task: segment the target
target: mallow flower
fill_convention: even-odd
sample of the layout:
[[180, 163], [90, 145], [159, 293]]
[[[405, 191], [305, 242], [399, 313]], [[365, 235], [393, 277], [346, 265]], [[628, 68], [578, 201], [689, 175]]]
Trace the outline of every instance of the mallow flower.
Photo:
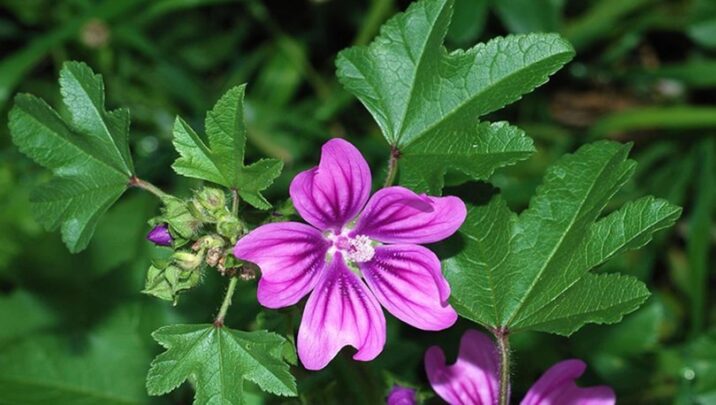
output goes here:
[[[461, 339], [459, 353], [455, 364], [448, 366], [443, 351], [437, 346], [430, 347], [425, 354], [425, 368], [430, 383], [437, 394], [451, 405], [492, 405], [498, 403], [499, 387], [499, 358], [496, 346], [488, 336], [475, 330], [467, 330]], [[611, 405], [615, 403], [615, 394], [609, 386], [579, 387], [574, 381], [583, 374], [587, 365], [579, 359], [571, 359], [556, 363], [544, 373], [530, 389], [520, 404], [525, 405]]]
[[310, 292], [298, 331], [297, 350], [302, 363], [308, 369], [316, 370], [325, 367], [344, 346], [350, 345], [357, 349], [353, 359], [364, 361], [373, 360], [382, 351], [386, 338], [386, 323], [381, 305], [397, 318], [415, 327], [425, 330], [442, 330], [454, 324], [458, 316], [448, 302], [450, 287], [441, 272], [440, 263], [434, 252], [417, 244], [437, 242], [451, 236], [465, 220], [466, 207], [459, 198], [419, 195], [403, 187], [390, 187], [379, 190], [370, 199], [371, 173], [367, 163], [358, 150], [345, 140], [333, 139], [323, 145], [319, 166], [298, 174], [291, 183], [289, 192], [297, 212], [308, 224], [293, 222], [274, 223], [260, 226], [239, 240], [233, 251], [237, 258], [255, 263], [262, 269], [258, 286], [258, 301], [267, 308], [278, 308], [294, 305]]
[[166, 224], [160, 224], [151, 229], [146, 238], [150, 241], [157, 245], [164, 246], [171, 246], [173, 239]]

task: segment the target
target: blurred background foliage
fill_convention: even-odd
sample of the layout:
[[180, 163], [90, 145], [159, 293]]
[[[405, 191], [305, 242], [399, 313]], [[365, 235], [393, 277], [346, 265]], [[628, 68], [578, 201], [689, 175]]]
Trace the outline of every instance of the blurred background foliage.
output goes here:
[[[365, 153], [377, 178], [383, 177], [389, 151], [369, 113], [336, 82], [333, 63], [337, 51], [354, 44], [368, 44], [386, 19], [409, 4], [402, 0], [229, 1], [225, 0], [0, 0], [0, 328], [0, 403], [191, 403], [192, 393], [188, 385], [164, 398], [147, 398], [143, 382], [151, 359], [160, 349], [149, 334], [159, 326], [180, 322], [207, 322], [218, 308], [224, 286], [219, 276], [212, 273], [174, 307], [139, 293], [151, 257], [161, 253], [144, 240], [147, 219], [156, 213], [158, 202], [136, 190], [128, 193], [104, 218], [88, 250], [78, 255], [68, 254], [57, 233], [46, 233], [33, 219], [28, 207], [28, 190], [49, 175], [20, 154], [11, 144], [6, 119], [15, 92], [31, 92], [60, 107], [57, 74], [63, 60], [84, 60], [105, 77], [109, 107], [128, 106], [132, 116], [131, 144], [139, 175], [181, 196], [200, 185], [174, 175], [169, 166], [176, 156], [171, 144], [171, 125], [178, 114], [200, 129], [205, 113], [230, 86], [248, 82], [247, 116], [250, 158], [270, 155], [286, 162], [285, 172], [267, 194], [272, 201], [285, 200], [290, 179], [299, 171], [316, 163], [321, 143], [334, 136], [347, 137]], [[615, 326], [588, 326], [569, 339], [541, 334], [515, 335], [513, 398], [520, 396], [553, 361], [577, 356], [590, 363], [582, 383], [613, 385], [622, 403], [716, 404], [716, 342], [713, 261], [716, 226], [716, 0], [458, 0], [446, 47], [467, 47], [498, 35], [537, 31], [558, 31], [574, 44], [578, 57], [538, 90], [488, 118], [505, 119], [523, 128], [536, 142], [538, 152], [527, 161], [495, 174], [490, 184], [469, 182], [457, 174], [449, 174], [447, 192], [478, 203], [499, 188], [515, 210], [524, 208], [546, 169], [556, 158], [586, 142], [605, 138], [634, 143], [632, 157], [639, 162], [637, 176], [614, 203], [649, 194], [666, 198], [686, 209], [679, 223], [642, 250], [623, 255], [599, 270], [634, 274], [647, 282], [654, 295], [643, 307]], [[389, 318], [388, 346], [378, 360], [370, 363], [353, 362], [347, 349], [326, 369], [315, 374], [296, 368], [302, 403], [380, 403], [394, 381], [420, 388], [430, 397], [421, 359], [427, 346], [440, 343], [454, 357], [461, 332], [475, 326], [463, 321], [443, 333], [422, 333]], [[290, 336], [298, 325], [301, 310], [259, 311], [253, 282], [241, 285], [226, 322], [238, 329], [269, 328]], [[249, 388], [254, 402], [282, 402]]]

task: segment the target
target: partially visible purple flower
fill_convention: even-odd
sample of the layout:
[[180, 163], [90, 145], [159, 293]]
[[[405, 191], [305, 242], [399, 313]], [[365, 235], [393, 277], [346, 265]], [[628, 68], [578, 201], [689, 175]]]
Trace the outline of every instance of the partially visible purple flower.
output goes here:
[[416, 397], [416, 393], [415, 389], [405, 387], [398, 385], [394, 385], [388, 395], [386, 403], [389, 405], [417, 405]]
[[386, 340], [385, 319], [381, 305], [400, 320], [423, 330], [440, 330], [450, 327], [457, 320], [457, 314], [448, 303], [450, 288], [442, 274], [439, 260], [432, 251], [416, 244], [437, 242], [451, 236], [464, 221], [466, 214], [465, 204], [457, 197], [434, 197], [417, 194], [403, 187], [390, 187], [379, 190], [370, 199], [371, 175], [367, 162], [353, 145], [341, 139], [333, 139], [323, 145], [320, 165], [298, 174], [291, 183], [290, 194], [297, 211], [310, 225], [294, 222], [273, 223], [261, 226], [239, 240], [234, 249], [236, 258], [256, 263], [262, 269], [257, 294], [260, 303], [267, 308], [280, 308], [295, 304], [309, 293], [298, 334], [297, 345], [299, 356], [305, 368], [315, 370], [325, 367], [343, 346], [350, 345], [359, 350], [352, 358], [364, 361], [373, 360], [382, 350]]
[[170, 246], [173, 240], [168, 228], [166, 224], [161, 224], [156, 226], [147, 234], [146, 239], [152, 242], [157, 245], [164, 246]]
[[[455, 364], [447, 367], [445, 356], [442, 350], [436, 346], [429, 348], [425, 355], [425, 366], [429, 381], [437, 394], [451, 405], [492, 405], [498, 403], [499, 387], [498, 377], [499, 367], [499, 359], [496, 346], [488, 336], [475, 330], [468, 330], [461, 339], [459, 355]], [[520, 405], [613, 405], [616, 401], [615, 394], [609, 386], [578, 387], [574, 381], [585, 372], [586, 364], [577, 358], [559, 362], [546, 371], [530, 389]]]

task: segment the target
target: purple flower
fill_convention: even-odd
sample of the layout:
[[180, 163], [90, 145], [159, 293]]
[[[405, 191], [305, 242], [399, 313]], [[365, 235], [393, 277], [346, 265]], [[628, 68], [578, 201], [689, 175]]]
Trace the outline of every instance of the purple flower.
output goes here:
[[387, 405], [416, 405], [416, 393], [415, 389], [403, 387], [395, 384], [389, 393], [386, 401]]
[[[437, 394], [450, 404], [492, 405], [498, 402], [499, 385], [498, 378], [499, 366], [497, 349], [491, 339], [484, 334], [475, 330], [468, 330], [461, 339], [459, 355], [455, 364], [447, 367], [445, 356], [442, 350], [436, 346], [429, 348], [425, 355], [425, 366], [429, 381]], [[546, 371], [530, 389], [520, 404], [528, 405], [611, 405], [615, 403], [615, 394], [609, 386], [578, 387], [574, 381], [582, 375], [586, 368], [586, 364], [577, 358], [559, 362]]]
[[305, 368], [315, 370], [325, 367], [343, 346], [349, 345], [358, 349], [353, 359], [365, 361], [373, 360], [382, 350], [386, 340], [385, 319], [381, 305], [400, 320], [423, 330], [441, 330], [453, 325], [458, 315], [447, 302], [451, 289], [441, 273], [440, 263], [435, 254], [416, 243], [431, 243], [447, 238], [457, 230], [465, 219], [466, 211], [464, 203], [456, 197], [435, 197], [420, 195], [401, 187], [382, 188], [369, 199], [372, 175], [366, 161], [354, 146], [342, 139], [333, 139], [323, 145], [319, 166], [298, 174], [291, 183], [290, 194], [297, 211], [310, 225], [293, 222], [273, 223], [259, 227], [238, 241], [233, 252], [237, 258], [257, 263], [262, 273], [258, 288], [258, 301], [267, 308], [279, 308], [293, 305], [310, 292], [299, 330], [297, 345], [299, 356]]
[[157, 245], [166, 246], [170, 246], [173, 240], [165, 223], [156, 226], [147, 234], [146, 239], [152, 242]]

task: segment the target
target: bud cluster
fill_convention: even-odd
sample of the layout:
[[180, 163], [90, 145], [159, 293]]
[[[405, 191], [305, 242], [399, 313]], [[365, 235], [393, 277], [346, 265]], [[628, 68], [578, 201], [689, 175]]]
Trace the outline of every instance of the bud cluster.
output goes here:
[[255, 274], [255, 270], [238, 271], [243, 264], [234, 258], [230, 248], [246, 230], [243, 224], [228, 208], [226, 194], [220, 189], [205, 187], [195, 192], [190, 199], [184, 200], [171, 196], [164, 198], [160, 216], [149, 221], [153, 228], [147, 235], [147, 239], [158, 245], [171, 247], [174, 253], [165, 260], [154, 262], [148, 271], [144, 292], [162, 299], [177, 302], [178, 294], [199, 284], [206, 267], [216, 268], [222, 275], [232, 275], [241, 273], [242, 278], [251, 279], [251, 274]]

